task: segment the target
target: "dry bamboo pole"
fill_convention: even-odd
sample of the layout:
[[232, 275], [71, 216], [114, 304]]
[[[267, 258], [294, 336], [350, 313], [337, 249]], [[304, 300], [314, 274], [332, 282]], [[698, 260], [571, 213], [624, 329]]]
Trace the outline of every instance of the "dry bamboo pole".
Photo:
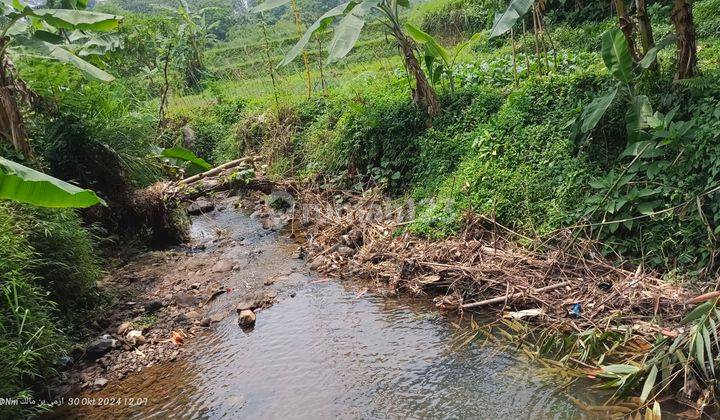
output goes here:
[[513, 81], [516, 86], [518, 82], [517, 68], [516, 55], [516, 47], [514, 35], [514, 31], [511, 27], [510, 33], [511, 37], [512, 49], [513, 74]]
[[[309, 99], [312, 95], [312, 79], [310, 67], [309, 59], [307, 51], [303, 49], [302, 53], [305, 70], [306, 74], [307, 82], [307, 93]], [[296, 28], [298, 36], [302, 37], [304, 32], [303, 28], [299, 9], [297, 4], [297, 0], [291, 0], [291, 6], [293, 11]]]
[[243, 158], [234, 160], [226, 163], [210, 170], [179, 181], [178, 180], [178, 184], [183, 185], [190, 184], [202, 179], [213, 176], [217, 174], [222, 172], [227, 169], [233, 168], [249, 161], [251, 162], [255, 159], [251, 157], [243, 157]]
[[[502, 303], [506, 302], [511, 299], [515, 299], [523, 297], [527, 292], [519, 292], [509, 295], [501, 296], [477, 302], [470, 303], [462, 305], [461, 306], [462, 309], [466, 309], [490, 305], [498, 303]], [[533, 290], [531, 290], [537, 293], [549, 291], [557, 289], [566, 286], [571, 285], [569, 281], [560, 283], [556, 284]]]

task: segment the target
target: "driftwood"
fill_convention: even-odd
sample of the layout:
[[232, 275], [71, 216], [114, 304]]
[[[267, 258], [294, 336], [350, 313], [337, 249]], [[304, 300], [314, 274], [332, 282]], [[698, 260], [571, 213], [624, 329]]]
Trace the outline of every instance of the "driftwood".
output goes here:
[[[259, 191], [269, 195], [277, 185], [263, 176], [261, 168], [257, 168], [262, 158], [258, 156], [252, 156], [231, 161], [203, 173], [184, 179], [166, 184], [165, 190], [165, 200], [191, 201], [208, 194], [234, 190]], [[245, 170], [253, 170], [255, 174], [254, 178], [249, 179], [237, 177], [239, 173]]]
[[518, 299], [530, 293], [539, 293], [554, 290], [562, 287], [569, 286], [571, 283], [568, 281], [544, 287], [534, 290], [525, 291], [512, 294], [504, 296], [501, 296], [477, 302], [470, 303], [461, 305], [461, 309], [466, 309], [479, 307], [502, 303], [504, 303], [510, 300]]

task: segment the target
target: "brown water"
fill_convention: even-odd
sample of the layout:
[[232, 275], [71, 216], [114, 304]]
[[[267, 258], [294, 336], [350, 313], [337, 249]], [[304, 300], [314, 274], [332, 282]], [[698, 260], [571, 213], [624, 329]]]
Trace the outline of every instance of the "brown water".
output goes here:
[[[212, 228], [231, 229], [230, 236], [245, 237], [245, 245], [230, 251], [234, 258], [247, 262], [233, 277], [236, 286], [254, 276], [293, 271], [280, 286], [279, 303], [259, 313], [255, 330], [245, 332], [238, 327], [234, 316], [227, 317], [213, 329], [193, 339], [188, 346], [190, 356], [185, 361], [147, 369], [106, 391], [149, 400], [147, 405], [98, 407], [73, 414], [109, 418], [308, 419], [353, 418], [574, 418], [582, 415], [555, 383], [542, 379], [538, 366], [523, 356], [498, 345], [474, 343], [458, 347], [458, 331], [452, 324], [452, 319], [442, 316], [423, 299], [386, 298], [370, 293], [358, 296], [359, 285], [332, 280], [317, 282], [317, 276], [297, 271], [301, 263], [289, 257], [288, 240], [277, 234], [264, 230], [254, 221], [241, 214], [228, 210], [197, 221], [193, 231], [197, 238]], [[224, 296], [214, 303], [214, 310], [226, 310], [232, 304], [233, 296]], [[580, 398], [591, 402], [590, 394]]]

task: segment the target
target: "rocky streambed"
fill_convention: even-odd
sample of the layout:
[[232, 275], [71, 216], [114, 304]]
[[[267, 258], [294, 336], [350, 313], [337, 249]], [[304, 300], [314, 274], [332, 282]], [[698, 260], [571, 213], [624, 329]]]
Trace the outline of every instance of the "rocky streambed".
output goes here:
[[[190, 243], [176, 249], [133, 255], [109, 273], [103, 286], [118, 293], [117, 309], [103, 321], [98, 338], [74, 354], [60, 392], [60, 406], [49, 416], [59, 418], [217, 418], [224, 417], [257, 418], [404, 417], [481, 417], [565, 418], [580, 415], [577, 407], [535, 363], [501, 345], [469, 343], [462, 321], [440, 314], [428, 299], [389, 297], [370, 291], [360, 282], [346, 282], [318, 276], [305, 264], [303, 249], [294, 239], [288, 211], [270, 209], [260, 196], [251, 199], [225, 198], [198, 202], [189, 209], [194, 213]], [[576, 388], [570, 391], [587, 402], [597, 402], [598, 395]]]

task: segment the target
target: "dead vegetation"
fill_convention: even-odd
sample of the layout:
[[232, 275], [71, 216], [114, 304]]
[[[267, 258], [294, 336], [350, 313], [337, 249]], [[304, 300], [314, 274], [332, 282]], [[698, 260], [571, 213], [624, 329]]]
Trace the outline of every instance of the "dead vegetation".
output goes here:
[[597, 325], [607, 325], [614, 318], [621, 318], [628, 323], [648, 321], [654, 317], [678, 321], [688, 295], [681, 287], [661, 280], [652, 274], [615, 267], [603, 260], [577, 256], [592, 254], [584, 242], [562, 248], [562, 243], [571, 243], [569, 238], [560, 238], [554, 246], [547, 245], [545, 252], [533, 252], [518, 246], [512, 237], [517, 234], [482, 216], [468, 214], [463, 233], [440, 241], [429, 241], [406, 232], [398, 235], [409, 221], [397, 217], [397, 212], [377, 213], [382, 197], [378, 192], [359, 196], [345, 195], [347, 207], [327, 206], [328, 198], [312, 192], [302, 193], [302, 200], [310, 211], [304, 223], [309, 243], [309, 259], [314, 267], [321, 271], [346, 277], [351, 276], [374, 281], [394, 291], [405, 290], [414, 294], [441, 293], [435, 300], [440, 308], [448, 310], [473, 310], [492, 312], [536, 308], [542, 311], [542, 321], [577, 331]]

